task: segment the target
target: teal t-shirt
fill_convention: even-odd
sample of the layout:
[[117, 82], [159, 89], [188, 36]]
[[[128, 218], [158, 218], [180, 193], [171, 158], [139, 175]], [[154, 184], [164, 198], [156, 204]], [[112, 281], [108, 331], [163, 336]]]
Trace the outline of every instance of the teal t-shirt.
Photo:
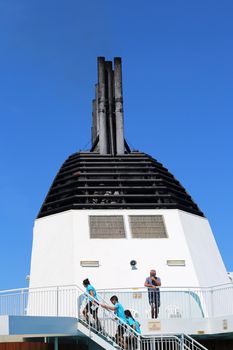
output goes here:
[[138, 334], [142, 334], [141, 333], [139, 322], [130, 317], [128, 317], [127, 320], [128, 325], [133, 328], [133, 325], [135, 325], [135, 329]]
[[118, 317], [119, 319], [125, 323], [127, 323], [126, 317], [124, 311], [124, 309], [120, 303], [117, 303], [114, 305], [115, 309], [115, 313]]
[[[90, 296], [90, 292], [92, 291], [94, 295], [94, 297], [97, 301], [98, 299], [97, 294], [95, 288], [91, 285], [90, 284], [86, 287], [86, 291]], [[91, 297], [89, 297], [90, 302], [92, 300], [94, 299]]]

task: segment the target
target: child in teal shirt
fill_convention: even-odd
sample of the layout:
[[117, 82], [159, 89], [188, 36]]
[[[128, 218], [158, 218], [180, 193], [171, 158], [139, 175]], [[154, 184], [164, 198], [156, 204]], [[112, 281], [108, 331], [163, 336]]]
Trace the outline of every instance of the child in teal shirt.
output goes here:
[[[131, 310], [125, 310], [125, 314], [127, 322], [127, 323], [133, 330], [134, 331], [130, 332], [129, 336], [126, 341], [127, 345], [127, 349], [129, 350], [133, 349], [131, 350], [137, 349], [138, 344], [138, 340], [140, 340], [138, 336], [139, 335], [141, 334], [140, 325], [138, 321], [134, 319], [130, 311]], [[136, 331], [138, 334], [138, 335], [135, 333]]]

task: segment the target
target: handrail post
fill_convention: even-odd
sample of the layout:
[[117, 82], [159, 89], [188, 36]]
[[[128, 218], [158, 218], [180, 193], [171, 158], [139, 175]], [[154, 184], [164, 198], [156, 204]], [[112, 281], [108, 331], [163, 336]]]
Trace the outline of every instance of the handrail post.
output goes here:
[[[106, 311], [104, 308], [102, 311], [102, 326], [103, 330], [106, 330], [106, 328], [108, 333], [108, 330], [109, 332], [108, 327], [106, 327]], [[110, 324], [110, 326], [109, 329], [111, 326]]]
[[24, 291], [22, 288], [20, 296], [20, 315], [23, 316], [24, 314]]
[[76, 293], [77, 297], [75, 298], [76, 300], [76, 304], [77, 310], [76, 314], [79, 321], [81, 316], [80, 314], [81, 306], [80, 301], [81, 295], [79, 291], [77, 289], [77, 295]]
[[181, 350], [184, 350], [184, 334], [181, 334]]
[[189, 294], [188, 292], [189, 298], [189, 318], [191, 319], [192, 314], [191, 309], [191, 292], [189, 287]]
[[57, 286], [56, 289], [56, 315], [58, 318], [59, 314], [59, 286]]
[[213, 319], [214, 315], [214, 309], [213, 294], [213, 288], [211, 288], [211, 316]]
[[141, 338], [140, 334], [137, 338], [137, 349], [140, 350], [141, 350]]
[[90, 339], [91, 337], [91, 328], [90, 313], [90, 305], [89, 300], [87, 297], [88, 309], [88, 320], [89, 334]]

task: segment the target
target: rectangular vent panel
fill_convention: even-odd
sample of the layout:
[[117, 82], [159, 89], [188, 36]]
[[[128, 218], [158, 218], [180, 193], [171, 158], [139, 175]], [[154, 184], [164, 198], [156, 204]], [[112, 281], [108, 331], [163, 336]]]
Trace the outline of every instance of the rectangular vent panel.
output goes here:
[[80, 261], [80, 265], [83, 267], [99, 267], [99, 261], [89, 260], [85, 261]]
[[167, 235], [163, 217], [162, 215], [131, 215], [133, 216], [129, 216], [131, 229], [132, 237], [133, 238], [167, 238]]
[[167, 265], [170, 266], [185, 266], [185, 260], [167, 260]]
[[89, 216], [90, 238], [95, 239], [116, 239], [125, 238], [125, 230], [123, 216]]

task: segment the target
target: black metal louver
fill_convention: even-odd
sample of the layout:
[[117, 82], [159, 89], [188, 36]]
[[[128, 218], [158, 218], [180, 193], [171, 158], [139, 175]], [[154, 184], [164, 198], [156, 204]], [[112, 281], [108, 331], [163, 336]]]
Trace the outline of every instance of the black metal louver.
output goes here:
[[93, 152], [80, 152], [72, 155], [64, 162], [53, 182], [51, 187], [38, 215], [38, 218], [72, 209], [180, 209], [201, 216], [205, 216], [193, 201], [191, 197], [175, 177], [160, 163], [148, 155], [140, 152], [132, 152], [122, 155], [104, 155]]

